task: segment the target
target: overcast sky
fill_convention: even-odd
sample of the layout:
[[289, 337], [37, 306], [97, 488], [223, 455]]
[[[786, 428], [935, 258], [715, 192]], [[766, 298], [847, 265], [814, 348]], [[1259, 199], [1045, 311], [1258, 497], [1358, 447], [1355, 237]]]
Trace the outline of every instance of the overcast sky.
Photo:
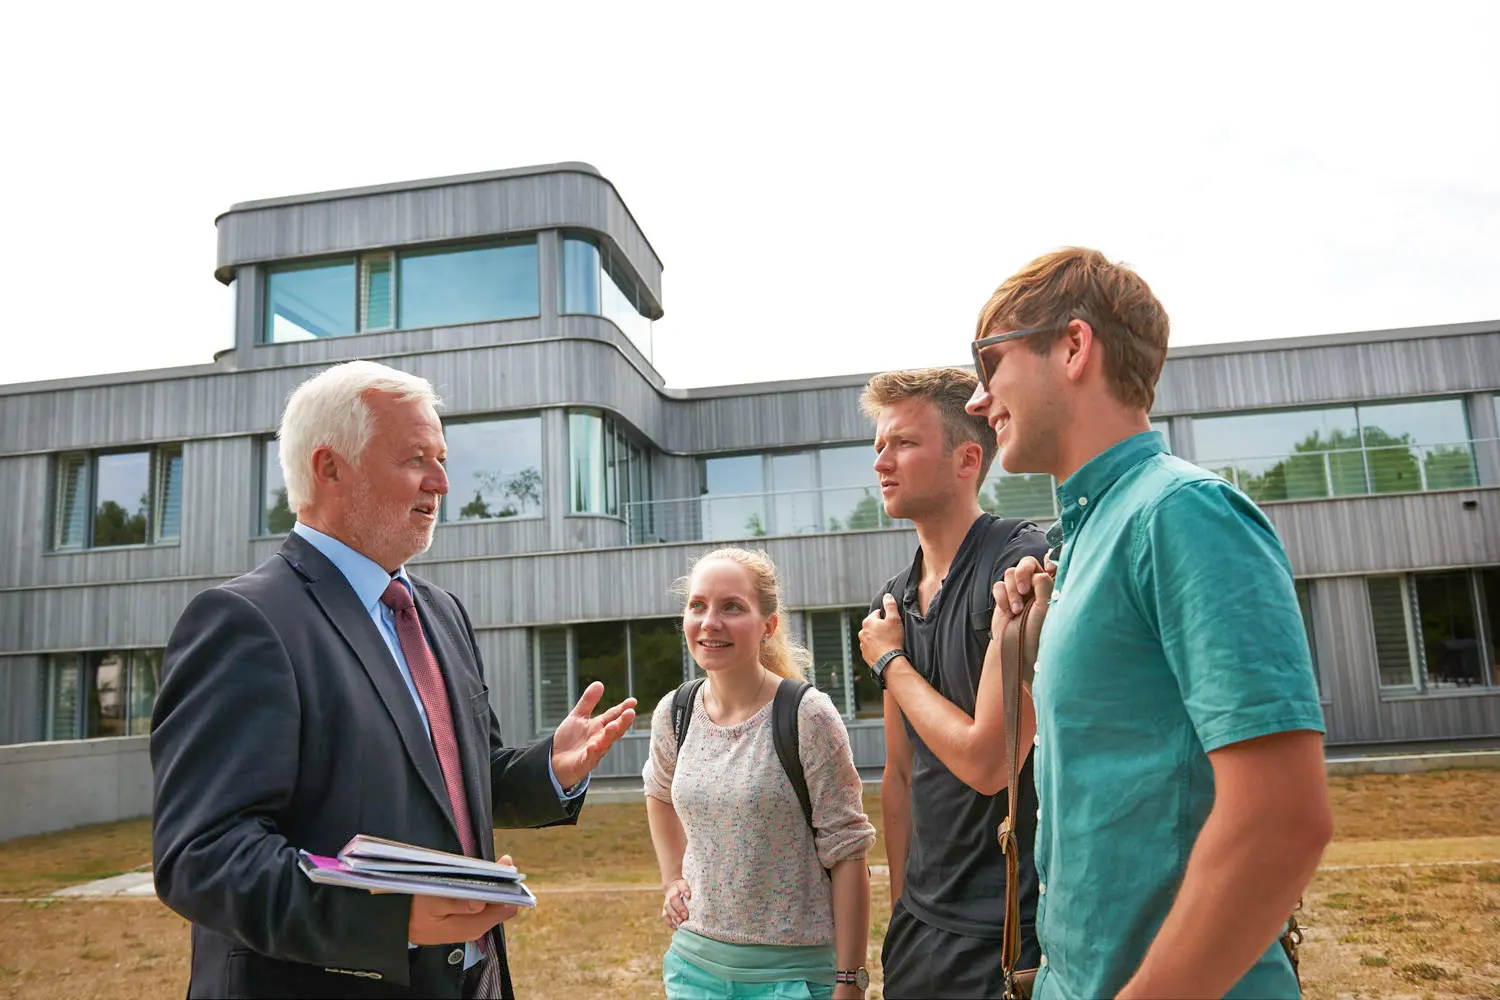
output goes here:
[[0, 383], [203, 362], [230, 343], [230, 294], [214, 280], [216, 215], [236, 201], [546, 162], [584, 160], [612, 179], [664, 262], [664, 319], [655, 325], [655, 363], [670, 385], [693, 386], [964, 362], [975, 316], [992, 288], [1031, 257], [1059, 245], [1088, 244], [1137, 267], [1168, 307], [1175, 345], [1500, 319], [1500, 3], [1348, 4], [912, 4], [887, 10], [870, 4], [340, 4], [303, 2], [242, 5], [9, 5], [0, 19], [6, 193]]

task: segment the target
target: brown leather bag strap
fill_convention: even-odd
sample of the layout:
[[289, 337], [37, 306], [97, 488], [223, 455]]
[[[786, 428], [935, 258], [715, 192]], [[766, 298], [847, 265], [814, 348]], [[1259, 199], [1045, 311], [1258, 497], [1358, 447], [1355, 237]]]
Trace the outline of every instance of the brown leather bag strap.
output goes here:
[[1026, 601], [1020, 614], [1010, 619], [1001, 636], [1001, 664], [1004, 695], [1005, 745], [1008, 778], [1007, 785], [1008, 811], [999, 831], [999, 843], [1005, 859], [1006, 877], [1006, 897], [1002, 947], [1002, 965], [1007, 981], [1013, 978], [1020, 955], [1019, 868], [1019, 847], [1015, 832], [1019, 807], [1019, 784], [1022, 767], [1022, 748], [1020, 744], [1023, 686], [1032, 681], [1041, 626], [1052, 591], [1052, 578], [1040, 574], [1033, 578], [1033, 592]]

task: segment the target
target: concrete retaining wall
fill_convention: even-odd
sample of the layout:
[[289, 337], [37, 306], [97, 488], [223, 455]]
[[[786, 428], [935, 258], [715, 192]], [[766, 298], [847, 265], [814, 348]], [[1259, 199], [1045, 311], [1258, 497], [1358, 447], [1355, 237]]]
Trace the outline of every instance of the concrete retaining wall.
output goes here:
[[[151, 804], [151, 778], [147, 736], [80, 741], [33, 743], [0, 747], [0, 841], [89, 824], [109, 822], [149, 815]], [[1330, 775], [1402, 773], [1458, 769], [1500, 769], [1500, 751], [1483, 750], [1329, 758], [1326, 764]], [[643, 796], [639, 777], [595, 778], [587, 800], [597, 804], [641, 801]], [[872, 773], [862, 774], [866, 794], [879, 793], [879, 778]]]
[[43, 742], [0, 746], [0, 841], [29, 835], [149, 815], [153, 795], [147, 736], [138, 736], [80, 741]]

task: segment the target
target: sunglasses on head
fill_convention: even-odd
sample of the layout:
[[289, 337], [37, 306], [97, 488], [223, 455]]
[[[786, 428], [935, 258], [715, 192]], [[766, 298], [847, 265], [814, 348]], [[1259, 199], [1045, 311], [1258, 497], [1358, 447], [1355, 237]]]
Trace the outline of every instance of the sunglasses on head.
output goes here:
[[1022, 329], [1006, 333], [993, 335], [977, 339], [971, 342], [971, 352], [980, 387], [987, 388], [993, 372], [985, 363], [982, 352], [987, 348], [1005, 342], [1044, 332], [1056, 330], [1059, 325], [1053, 325]]

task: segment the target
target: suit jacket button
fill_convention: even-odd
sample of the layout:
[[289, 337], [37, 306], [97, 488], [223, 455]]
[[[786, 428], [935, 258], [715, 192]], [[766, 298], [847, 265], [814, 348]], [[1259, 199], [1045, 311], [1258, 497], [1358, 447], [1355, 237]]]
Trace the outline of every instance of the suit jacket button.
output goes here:
[[447, 962], [451, 965], [458, 965], [464, 960], [464, 950], [461, 948], [455, 948], [447, 955]]

